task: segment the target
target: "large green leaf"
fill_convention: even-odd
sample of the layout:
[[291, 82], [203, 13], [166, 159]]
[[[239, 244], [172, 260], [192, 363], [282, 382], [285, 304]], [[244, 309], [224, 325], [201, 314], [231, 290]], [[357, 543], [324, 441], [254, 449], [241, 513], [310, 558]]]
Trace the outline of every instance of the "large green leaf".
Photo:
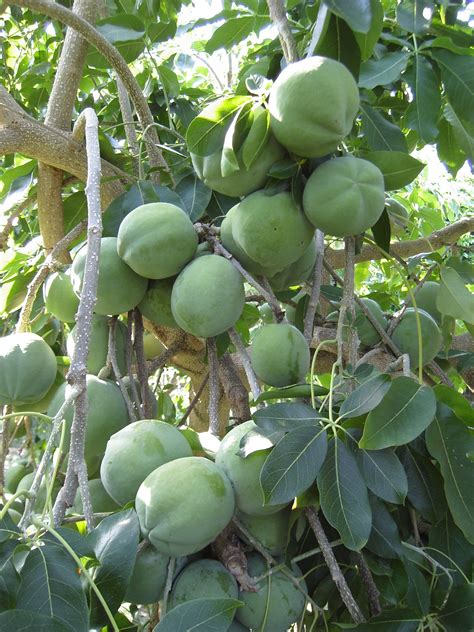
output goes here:
[[15, 607], [16, 595], [20, 582], [20, 578], [13, 562], [13, 556], [18, 543], [15, 539], [10, 539], [0, 544], [0, 611], [8, 610]]
[[391, 379], [389, 375], [385, 374], [376, 374], [356, 388], [346, 399], [341, 406], [339, 413], [340, 418], [352, 418], [364, 415], [375, 408], [382, 400], [390, 388], [391, 384]]
[[[136, 550], [139, 541], [140, 529], [137, 514], [131, 509], [117, 513], [105, 518], [88, 536], [88, 540], [92, 544], [96, 557], [99, 561], [100, 565], [94, 578], [97, 587], [101, 592], [107, 603], [112, 613], [116, 612], [121, 605], [131, 577], [136, 555]], [[95, 594], [91, 592], [91, 622], [106, 622], [107, 618], [103, 609]]]
[[411, 183], [423, 169], [425, 165], [416, 159], [406, 153], [395, 151], [378, 151], [366, 153], [362, 157], [376, 165], [383, 173], [385, 190], [392, 190], [401, 188]]
[[226, 632], [235, 614], [235, 610], [244, 603], [233, 599], [195, 599], [179, 605], [172, 609], [160, 622], [154, 629], [153, 632]]
[[[97, 22], [96, 28], [110, 43], [114, 45], [125, 60], [129, 63], [133, 61], [141, 54], [145, 47], [144, 34], [145, 36], [145, 28], [143, 22], [135, 15], [118, 14], [114, 16], [108, 17]], [[92, 47], [87, 56], [87, 65], [97, 68], [109, 68], [110, 64], [101, 54]]]
[[442, 478], [438, 470], [434, 467], [429, 458], [416, 453], [411, 447], [407, 446], [401, 450], [401, 460], [407, 475], [408, 483], [408, 498], [411, 503], [420, 513], [422, 517], [433, 523], [442, 518], [445, 512], [445, 505], [446, 501], [444, 495]]
[[362, 63], [360, 71], [359, 82], [359, 87], [363, 88], [372, 89], [378, 86], [384, 86], [389, 85], [399, 80], [407, 65], [410, 55], [409, 53], [401, 52], [388, 53], [379, 59], [370, 59]]
[[431, 52], [432, 56], [438, 64], [441, 70], [441, 77], [450, 103], [459, 117], [468, 121], [474, 124], [474, 109], [472, 105], [474, 101], [474, 62], [467, 56], [463, 56], [455, 54], [449, 51], [436, 49]]
[[[402, 0], [397, 7], [397, 21], [401, 28], [411, 33], [420, 34], [424, 33], [429, 27], [431, 18], [430, 17], [434, 9], [434, 2], [431, 0]], [[430, 13], [426, 14], [424, 9], [429, 9]]]
[[371, 55], [378, 40], [383, 26], [384, 11], [380, 0], [370, 0], [371, 15], [370, 28], [366, 33], [355, 32], [355, 38], [360, 48], [361, 56], [363, 61], [367, 60]]
[[37, 612], [18, 609], [5, 611], [0, 613], [0, 630], [7, 632], [71, 632], [71, 627], [57, 618], [41, 614]]
[[465, 576], [470, 577], [474, 562], [474, 547], [466, 540], [461, 531], [454, 523], [450, 514], [447, 511], [445, 517], [430, 528], [429, 533], [429, 547], [428, 551], [430, 555], [440, 562], [441, 565], [451, 569], [453, 576], [458, 583], [465, 583], [465, 578], [460, 574], [459, 569]]
[[89, 632], [89, 615], [86, 597], [76, 563], [69, 554], [62, 546], [52, 543], [48, 543], [43, 546], [37, 548], [30, 552], [20, 573], [21, 583], [17, 596], [17, 608], [60, 620], [66, 628], [75, 632]]
[[175, 189], [176, 194], [179, 195], [181, 202], [180, 206], [183, 208], [193, 222], [199, 220], [205, 212], [211, 198], [212, 190], [208, 187], [196, 176], [192, 174], [185, 177], [178, 182]]
[[448, 632], [471, 632], [473, 628], [474, 614], [474, 584], [470, 583], [455, 587], [451, 591], [446, 604], [441, 613], [439, 620]]
[[469, 425], [474, 426], [474, 410], [467, 399], [464, 397], [453, 388], [443, 384], [438, 384], [433, 389], [437, 400], [452, 409], [457, 417]]
[[443, 404], [439, 404], [436, 413], [434, 421], [426, 433], [426, 442], [429, 452], [439, 463], [444, 481], [444, 487], [449, 508], [455, 522], [469, 542], [474, 543], [474, 496], [473, 492], [474, 464], [466, 455], [474, 450], [474, 437], [464, 423], [457, 418], [452, 411]]
[[445, 165], [452, 176], [455, 177], [460, 168], [462, 167], [467, 157], [465, 153], [461, 148], [459, 143], [453, 126], [443, 117], [438, 124], [439, 132], [436, 144], [437, 153], [439, 158]]
[[356, 454], [360, 468], [367, 486], [373, 494], [386, 501], [396, 504], [403, 504], [408, 492], [408, 482], [406, 473], [403, 466], [395, 453], [391, 449], [369, 451], [357, 449]]
[[328, 25], [316, 49], [316, 54], [337, 60], [348, 68], [357, 81], [360, 69], [360, 53], [358, 45], [355, 38], [355, 34], [343, 19], [341, 19], [335, 15], [331, 15]]
[[474, 295], [466, 287], [461, 277], [455, 269], [448, 267], [443, 267], [440, 272], [441, 282], [436, 301], [436, 306], [443, 315], [451, 316], [453, 318], [462, 320], [474, 326]]
[[314, 482], [327, 454], [327, 440], [326, 431], [317, 426], [300, 426], [282, 437], [282, 438], [272, 450], [264, 463], [260, 476], [260, 482], [264, 493], [265, 503], [271, 505], [289, 502], [304, 491]]
[[449, 103], [446, 103], [443, 112], [444, 117], [451, 127], [453, 132], [454, 137], [458, 144], [460, 149], [465, 153], [468, 158], [474, 159], [474, 124], [459, 117]]
[[345, 20], [353, 31], [364, 33], [368, 33], [371, 27], [372, 17], [372, 8], [370, 0], [352, 0], [348, 2], [344, 0], [324, 0], [324, 2], [331, 11], [331, 12]]
[[232, 46], [239, 43], [254, 32], [258, 33], [260, 30], [269, 20], [251, 15], [245, 15], [226, 20], [223, 24], [216, 29], [206, 43], [206, 53], [211, 54], [221, 48], [229, 49]]
[[401, 376], [393, 380], [387, 393], [379, 405], [369, 413], [365, 422], [363, 435], [358, 447], [371, 450], [406, 444], [421, 434], [433, 420], [436, 409], [436, 399], [434, 393], [429, 387], [421, 385], [411, 378]]
[[403, 557], [403, 549], [397, 525], [391, 514], [383, 503], [374, 496], [370, 496], [370, 503], [372, 511], [372, 528], [370, 536], [366, 546], [372, 552], [381, 557], [391, 559], [395, 559]]
[[409, 585], [406, 597], [407, 605], [422, 617], [428, 614], [430, 607], [431, 598], [430, 587], [425, 577], [415, 564], [408, 562], [406, 568], [409, 580]]
[[399, 127], [390, 121], [377, 110], [362, 101], [361, 105], [362, 115], [362, 129], [370, 149], [374, 151], [388, 151], [407, 152], [407, 145], [405, 137]]
[[437, 137], [438, 133], [438, 119], [441, 106], [441, 100], [439, 82], [430, 62], [428, 59], [421, 55], [416, 55], [411, 69], [405, 76], [414, 94], [414, 98], [407, 110], [406, 115], [406, 123], [409, 128], [418, 132], [420, 140], [424, 143], [429, 143]]
[[359, 550], [364, 547], [370, 535], [372, 524], [371, 512], [366, 485], [360, 472], [355, 458], [350, 449], [337, 436], [329, 442], [326, 459], [320, 470], [317, 480], [320, 497], [321, 508], [327, 520], [339, 533], [346, 547], [352, 550]]
[[258, 410], [253, 413], [253, 418], [257, 426], [263, 430], [279, 432], [289, 432], [299, 425], [310, 424], [315, 425], [319, 416], [313, 408], [306, 404], [298, 402], [290, 402], [286, 403], [277, 403]]

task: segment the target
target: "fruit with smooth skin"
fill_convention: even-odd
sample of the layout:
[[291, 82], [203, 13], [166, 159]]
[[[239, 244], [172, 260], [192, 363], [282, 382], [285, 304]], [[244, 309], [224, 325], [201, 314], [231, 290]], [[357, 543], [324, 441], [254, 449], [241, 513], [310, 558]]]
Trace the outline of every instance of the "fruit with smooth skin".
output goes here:
[[[106, 237], [101, 239], [101, 247], [99, 263], [99, 274], [97, 294], [97, 301], [94, 308], [94, 312], [101, 315], [117, 315], [132, 310], [144, 297], [148, 284], [147, 280], [132, 270], [119, 256], [117, 252], [117, 239], [113, 237]], [[86, 245], [77, 254], [73, 262], [71, 270], [71, 278], [74, 290], [79, 296], [82, 289], [86, 255]]]
[[162, 354], [166, 349], [162, 342], [154, 335], [150, 332], [144, 331], [143, 342], [145, 357], [146, 360], [151, 360]]
[[[441, 322], [442, 316], [437, 307], [436, 302], [440, 286], [439, 283], [432, 281], [427, 281], [422, 285], [414, 295], [417, 308], [426, 311], [439, 325]], [[411, 296], [407, 296], [407, 305], [412, 305]]]
[[252, 341], [251, 350], [251, 363], [257, 377], [270, 386], [282, 387], [304, 381], [306, 375], [309, 370], [310, 360], [310, 353], [308, 344], [302, 333], [293, 325], [286, 323], [265, 325], [257, 330]]
[[137, 493], [135, 505], [143, 535], [161, 552], [174, 557], [191, 554], [202, 549], [212, 542], [231, 520], [235, 507], [234, 491], [230, 482], [223, 471], [215, 464], [204, 458], [192, 456], [174, 460], [163, 465], [152, 472], [142, 483]]
[[305, 214], [314, 227], [319, 229], [326, 234], [338, 237], [346, 237], [359, 234], [370, 228], [378, 221], [385, 207], [384, 180], [382, 173], [375, 165], [368, 161], [350, 156], [344, 156], [329, 160], [320, 165], [310, 176], [303, 191], [303, 206]]
[[420, 309], [407, 308], [391, 336], [392, 340], [402, 353], [408, 353], [410, 360], [410, 365], [412, 369], [416, 369], [419, 365], [419, 341], [416, 311], [417, 311], [421, 329], [422, 359], [422, 366], [433, 360], [441, 348], [442, 340], [441, 334], [438, 326], [435, 320], [426, 312]]
[[58, 271], [53, 273], [48, 276], [43, 286], [43, 296], [46, 310], [62, 322], [74, 322], [79, 304], [79, 298], [74, 292], [69, 272]]
[[227, 259], [216, 255], [206, 255], [198, 258], [191, 262], [178, 276], [173, 287], [171, 299], [172, 312], [176, 321], [183, 330], [195, 336], [206, 338], [215, 336], [226, 331], [236, 323], [240, 316], [244, 307], [245, 299], [243, 280], [241, 275]]
[[[119, 388], [114, 382], [100, 379], [92, 374], [86, 376], [88, 403], [85, 445], [85, 453], [86, 461], [91, 464], [98, 457], [103, 455], [110, 436], [128, 424], [129, 420], [126, 405]], [[59, 411], [67, 396], [71, 387], [67, 384], [63, 384], [58, 390], [47, 413], [53, 417]], [[73, 417], [73, 407], [70, 403], [66, 408], [63, 415], [66, 425], [64, 446], [66, 451], [70, 441], [70, 433]]]
[[226, 474], [231, 483], [235, 493], [236, 505], [238, 510], [252, 516], [275, 514], [287, 505], [282, 504], [274, 505], [264, 505], [263, 493], [260, 484], [260, 474], [264, 463], [271, 449], [255, 451], [245, 458], [239, 457], [240, 443], [243, 437], [249, 432], [257, 429], [256, 424], [251, 420], [235, 426], [223, 439], [215, 456], [215, 462]]
[[149, 543], [144, 546], [142, 542], [138, 549], [131, 578], [125, 595], [124, 600], [135, 604], [146, 604], [155, 603], [162, 598], [166, 582], [169, 561], [170, 557], [158, 551]]
[[[239, 591], [239, 600], [243, 601], [244, 605], [236, 610], [236, 619], [244, 625], [254, 630], [260, 630], [265, 622], [265, 629], [272, 632], [286, 632], [291, 625], [299, 621], [304, 612], [306, 600], [303, 593], [299, 591], [289, 578], [279, 571], [264, 579], [259, 582], [260, 589], [256, 592]], [[268, 570], [268, 565], [264, 558], [255, 552], [248, 556], [248, 572], [251, 577], [257, 577], [265, 574]], [[299, 570], [297, 566], [293, 565], [293, 572], [298, 576]], [[306, 589], [304, 580], [300, 581], [301, 588]]]
[[353, 76], [343, 64], [335, 60], [319, 56], [313, 56], [301, 61], [290, 64], [281, 72], [272, 87], [269, 98], [269, 109], [271, 117], [271, 129], [277, 140], [290, 151], [300, 156], [309, 157], [319, 157], [333, 152], [344, 137], [349, 134], [359, 108], [359, 91]]
[[253, 261], [266, 268], [272, 268], [276, 271], [282, 270], [300, 258], [308, 247], [314, 235], [314, 229], [289, 192], [282, 192], [271, 195], [264, 189], [251, 194], [245, 198], [235, 206], [232, 219], [232, 234], [235, 241]]
[[[115, 502], [106, 491], [100, 479], [95, 479], [88, 480], [88, 484], [93, 512], [98, 513], [114, 512], [120, 509], [120, 505]], [[73, 508], [74, 513], [83, 514], [83, 505], [80, 490], [78, 490], [76, 496]]]
[[216, 560], [206, 559], [201, 559], [193, 562], [185, 567], [179, 574], [175, 580], [170, 596], [170, 607], [173, 608], [194, 599], [237, 599], [238, 595], [238, 589], [236, 580], [230, 572], [224, 567], [222, 563]]
[[131, 269], [144, 278], [155, 279], [165, 279], [176, 275], [194, 257], [198, 243], [198, 236], [188, 215], [182, 209], [175, 205], [162, 202], [140, 205], [129, 213], [124, 219], [120, 225], [117, 238], [117, 250], [119, 255]]
[[[89, 349], [89, 354], [87, 362], [87, 373], [97, 375], [100, 371], [107, 363], [109, 332], [109, 319], [105, 316], [94, 314], [92, 318]], [[116, 353], [118, 365], [122, 375], [126, 374], [126, 352], [125, 354], [127, 331], [126, 326], [118, 320], [115, 327], [115, 341]], [[68, 356], [72, 358], [75, 350], [77, 330], [75, 325], [72, 329], [66, 339], [66, 347]]]
[[57, 371], [57, 364], [55, 354], [45, 341], [38, 335], [26, 332], [13, 334], [0, 338], [0, 405], [21, 404], [34, 403], [40, 401], [47, 393], [54, 383]]
[[16, 492], [18, 486], [23, 477], [32, 472], [32, 468], [24, 463], [16, 463], [5, 469], [5, 475], [4, 486], [6, 491], [12, 494]]
[[[65, 381], [64, 375], [58, 370], [53, 384], [44, 397], [40, 400], [34, 403], [18, 404], [14, 406], [14, 412], [32, 412], [47, 413], [49, 407], [58, 389]], [[21, 436], [21, 429], [18, 429], [15, 433], [15, 437], [18, 438]], [[19, 416], [16, 421], [21, 420]]]
[[[361, 344], [371, 347], [377, 344], [380, 340], [380, 336], [372, 324], [362, 311], [359, 305], [356, 304], [355, 310], [356, 316], [354, 323]], [[374, 318], [385, 331], [388, 327], [388, 322], [383, 313], [381, 308], [377, 302], [369, 298], [362, 298], [361, 300]]]
[[192, 452], [188, 442], [178, 429], [164, 422], [152, 419], [148, 419], [133, 422], [109, 438], [101, 466], [101, 479], [109, 495], [122, 506], [129, 502], [133, 501], [141, 484], [150, 473], [162, 465], [175, 459], [191, 456]]
[[156, 280], [151, 282], [143, 299], [139, 304], [138, 308], [144, 317], [151, 321], [153, 324], [166, 326], [172, 328], [179, 328], [173, 316], [171, 308], [171, 295], [174, 282], [174, 279], [164, 279], [162, 280]]
[[316, 259], [316, 246], [315, 239], [313, 239], [300, 258], [286, 268], [272, 276], [268, 277], [268, 281], [275, 292], [286, 290], [292, 286], [297, 285], [307, 280], [310, 276], [314, 267]]
[[251, 516], [241, 512], [237, 512], [237, 517], [247, 530], [271, 555], [276, 556], [283, 555], [287, 547], [289, 536], [291, 509], [290, 507], [286, 507], [279, 512], [269, 515]]

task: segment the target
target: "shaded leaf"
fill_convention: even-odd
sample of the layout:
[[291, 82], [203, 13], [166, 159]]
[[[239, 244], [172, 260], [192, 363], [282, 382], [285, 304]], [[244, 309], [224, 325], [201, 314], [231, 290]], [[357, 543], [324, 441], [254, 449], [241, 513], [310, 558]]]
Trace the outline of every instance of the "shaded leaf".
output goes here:
[[465, 286], [463, 280], [455, 269], [447, 267], [443, 267], [440, 272], [441, 282], [436, 301], [436, 306], [443, 315], [447, 315], [453, 318], [462, 320], [474, 326], [474, 296]]
[[395, 609], [384, 612], [380, 615], [372, 618], [367, 622], [349, 627], [360, 632], [416, 632], [417, 628], [420, 623], [420, 619], [415, 612], [407, 609]]
[[464, 577], [460, 574], [459, 569], [469, 578], [474, 560], [474, 550], [471, 544], [466, 540], [461, 531], [454, 523], [450, 514], [447, 511], [445, 517], [434, 525], [429, 529], [429, 554], [452, 572], [453, 576], [458, 579], [461, 584], [465, 582]]
[[429, 61], [421, 55], [416, 55], [411, 69], [405, 76], [414, 94], [414, 98], [407, 109], [406, 116], [406, 123], [409, 128], [418, 132], [419, 137], [422, 142], [428, 143], [435, 139], [438, 135], [438, 119], [441, 106], [441, 97], [438, 79]]
[[[434, 9], [434, 3], [430, 0], [402, 0], [398, 5], [396, 15], [398, 24], [405, 30], [411, 33], [421, 34], [427, 30], [430, 24], [431, 18], [431, 14]], [[425, 13], [426, 9], [430, 10], [430, 14]]]
[[355, 38], [359, 46], [361, 56], [364, 61], [370, 57], [379, 38], [383, 25], [384, 11], [380, 0], [370, 0], [371, 17], [369, 30], [365, 33], [355, 32]]
[[453, 109], [449, 103], [446, 103], [443, 112], [445, 119], [449, 123], [452, 128], [454, 136], [460, 147], [467, 157], [472, 160], [474, 157], [474, 124], [466, 121], [460, 118]]
[[29, 631], [40, 632], [71, 632], [71, 627], [63, 622], [59, 618], [51, 617], [35, 612], [19, 609], [10, 610], [0, 613], [0, 629], [11, 632], [25, 632]]
[[387, 393], [379, 405], [369, 413], [365, 422], [363, 435], [359, 443], [359, 447], [371, 450], [406, 444], [421, 434], [433, 420], [436, 409], [436, 400], [433, 392], [429, 387], [421, 385], [413, 379], [403, 376], [393, 379]]
[[403, 504], [408, 492], [408, 482], [406, 473], [404, 468], [397, 456], [391, 449], [379, 450], [372, 450], [368, 451], [357, 449], [356, 456], [366, 484], [372, 493], [386, 501], [396, 504]]
[[457, 115], [461, 118], [474, 124], [474, 108], [471, 106], [474, 101], [474, 62], [467, 56], [463, 56], [455, 54], [447, 50], [442, 50], [436, 49], [431, 52], [432, 56], [438, 64], [441, 70], [441, 77], [450, 103]]
[[298, 402], [289, 402], [285, 403], [279, 403], [268, 406], [253, 413], [253, 419], [258, 427], [263, 430], [288, 432], [294, 429], [298, 426], [307, 424], [316, 425], [319, 415], [313, 408], [306, 404]]
[[412, 504], [423, 517], [433, 523], [442, 518], [445, 512], [445, 499], [442, 486], [443, 484], [442, 478], [437, 469], [434, 467], [429, 458], [425, 458], [418, 454], [407, 445], [401, 452], [401, 460], [407, 475], [408, 483], [408, 492], [407, 497]]
[[212, 190], [208, 187], [195, 175], [191, 174], [180, 180], [176, 186], [175, 191], [181, 201], [180, 207], [187, 213], [190, 219], [194, 222], [200, 219], [204, 214], [211, 198]]
[[234, 616], [235, 610], [244, 603], [233, 599], [195, 599], [179, 605], [171, 610], [160, 622], [152, 632], [226, 632]]
[[422, 170], [425, 165], [408, 154], [396, 151], [379, 151], [375, 152], [370, 152], [362, 156], [364, 159], [368, 160], [377, 166], [382, 172], [384, 179], [385, 190], [392, 190], [404, 187], [412, 182]]
[[360, 69], [360, 51], [353, 32], [344, 20], [334, 15], [330, 15], [330, 20], [322, 38], [316, 49], [317, 54], [337, 60], [347, 67], [357, 81]]
[[439, 123], [439, 133], [436, 145], [439, 160], [444, 163], [450, 173], [455, 177], [457, 173], [464, 163], [467, 157], [463, 150], [460, 147], [453, 126], [443, 117]]
[[408, 562], [406, 565], [406, 569], [409, 580], [409, 585], [406, 597], [407, 601], [407, 605], [415, 611], [421, 617], [425, 616], [429, 612], [431, 599], [430, 591], [430, 587], [425, 577], [416, 565]]
[[367, 139], [368, 144], [370, 149], [376, 151], [380, 150], [404, 152], [408, 152], [405, 136], [398, 126], [385, 118], [382, 113], [363, 102], [361, 103], [362, 117], [362, 130]]
[[382, 502], [372, 495], [370, 497], [370, 503], [372, 511], [372, 528], [370, 536], [366, 546], [369, 550], [381, 557], [389, 559], [395, 559], [403, 557], [403, 549], [397, 524], [383, 502]]
[[240, 146], [240, 132], [248, 131], [248, 127], [253, 119], [252, 103], [244, 103], [235, 115], [230, 125], [227, 130], [224, 141], [221, 157], [221, 162], [220, 169], [222, 177], [227, 177], [239, 170], [240, 166], [236, 153]]
[[20, 584], [20, 578], [13, 562], [13, 556], [18, 543], [17, 540], [10, 539], [0, 544], [0, 611], [8, 610], [15, 607], [16, 599], [16, 594]]
[[473, 627], [474, 613], [474, 583], [454, 587], [451, 591], [448, 600], [439, 617], [440, 622], [445, 626], [447, 632], [471, 631]]
[[386, 374], [376, 374], [355, 389], [346, 399], [341, 406], [339, 413], [340, 418], [354, 418], [366, 414], [377, 406], [381, 401], [390, 388], [391, 382], [390, 376]]
[[249, 169], [259, 157], [268, 139], [270, 131], [270, 117], [268, 109], [262, 109], [255, 112], [253, 122], [248, 134], [242, 145], [242, 160], [246, 169]]
[[401, 52], [388, 53], [379, 59], [370, 59], [362, 63], [360, 68], [359, 85], [362, 88], [372, 89], [378, 86], [385, 86], [390, 84], [399, 80], [407, 65], [410, 55], [409, 53]]
[[205, 48], [207, 53], [211, 54], [221, 48], [229, 49], [232, 46], [239, 43], [246, 38], [253, 32], [258, 32], [266, 22], [255, 18], [252, 14], [229, 19], [215, 30], [207, 42]]
[[386, 252], [390, 252], [391, 230], [391, 226], [390, 217], [386, 207], [384, 209], [380, 217], [377, 221], [371, 228], [375, 243]]
[[[275, 399], [294, 398], [307, 398], [311, 397], [311, 385], [304, 383], [306, 384], [298, 384], [262, 392], [254, 402], [256, 404], [261, 402]], [[317, 385], [315, 385], [313, 390], [316, 397], [327, 395], [329, 391], [327, 388]]]
[[456, 416], [467, 424], [474, 426], [474, 409], [469, 403], [469, 401], [454, 389], [444, 384], [438, 384], [433, 387], [434, 392], [437, 400], [452, 409]]
[[324, 0], [324, 2], [331, 12], [345, 20], [352, 30], [361, 33], [368, 33], [371, 26], [372, 18], [372, 8], [370, 0], [353, 0], [350, 2], [346, 2], [343, 0]]

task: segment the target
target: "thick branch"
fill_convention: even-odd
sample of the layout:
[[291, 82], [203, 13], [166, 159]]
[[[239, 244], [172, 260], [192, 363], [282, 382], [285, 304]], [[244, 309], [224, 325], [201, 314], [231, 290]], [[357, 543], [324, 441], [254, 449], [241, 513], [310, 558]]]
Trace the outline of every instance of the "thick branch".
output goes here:
[[282, 0], [267, 0], [267, 3], [272, 21], [276, 26], [278, 30], [280, 40], [285, 58], [289, 64], [298, 60], [298, 56], [296, 44], [286, 13], [285, 7]]
[[242, 382], [237, 369], [230, 354], [227, 352], [220, 358], [219, 365], [219, 378], [234, 415], [240, 423], [250, 419], [251, 415], [249, 403], [248, 390]]

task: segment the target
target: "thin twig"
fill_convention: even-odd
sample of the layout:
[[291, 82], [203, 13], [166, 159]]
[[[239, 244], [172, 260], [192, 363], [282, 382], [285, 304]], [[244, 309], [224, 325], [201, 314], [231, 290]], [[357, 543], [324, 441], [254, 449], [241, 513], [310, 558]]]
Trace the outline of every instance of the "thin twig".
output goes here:
[[[350, 364], [355, 368], [357, 360], [357, 353], [358, 339], [353, 325], [355, 317], [354, 302], [354, 291], [355, 287], [354, 270], [355, 242], [355, 237], [347, 237], [345, 240], [345, 268], [343, 286], [343, 294], [341, 302], [338, 322], [337, 327], [337, 360], [339, 367], [343, 367], [343, 358], [347, 355]], [[346, 345], [344, 341], [345, 335], [344, 329], [347, 316], [350, 318], [350, 323], [347, 329], [347, 354], [344, 354], [344, 349]]]
[[175, 568], [176, 562], [176, 558], [171, 557], [168, 564], [167, 576], [162, 600], [161, 609], [161, 615], [163, 618], [166, 614], [167, 610], [168, 599], [174, 577]]
[[148, 371], [150, 375], [154, 374], [158, 369], [160, 369], [182, 348], [184, 340], [184, 336], [181, 336], [176, 340], [161, 354], [150, 362], [148, 366]]
[[128, 149], [133, 157], [134, 169], [135, 175], [139, 175], [138, 171], [137, 158], [139, 154], [139, 145], [135, 128], [135, 124], [129, 96], [121, 78], [117, 74], [116, 82], [119, 101], [125, 133], [127, 140]]
[[360, 552], [354, 552], [354, 554], [361, 579], [368, 597], [369, 607], [370, 613], [372, 616], [376, 616], [382, 612], [382, 608], [380, 602], [380, 593], [375, 583], [370, 569], [362, 553]]
[[[0, 439], [0, 497], [4, 500], [5, 488], [4, 490], [5, 482], [5, 466], [6, 458], [8, 453], [9, 445], [9, 419], [1, 419], [0, 422], [1, 426]], [[2, 415], [7, 415], [9, 412], [9, 406], [4, 406]]]
[[139, 395], [133, 371], [133, 311], [129, 311], [128, 313], [126, 343], [126, 364], [129, 383], [133, 401], [135, 404], [135, 408], [140, 420], [144, 418], [142, 402]]
[[209, 431], [213, 434], [217, 436], [219, 435], [219, 416], [218, 412], [219, 396], [219, 375], [217, 349], [215, 338], [211, 337], [207, 339], [207, 352], [209, 368]]
[[241, 359], [242, 363], [252, 394], [254, 401], [260, 396], [260, 390], [255, 372], [254, 371], [246, 349], [238, 333], [234, 327], [227, 330], [231, 341], [234, 345]]
[[287, 62], [290, 63], [294, 62], [298, 60], [298, 56], [296, 44], [286, 13], [285, 7], [282, 0], [267, 0], [267, 4], [269, 9], [270, 15], [272, 21], [278, 29], [279, 37], [284, 55]]
[[219, 378], [228, 401], [235, 417], [239, 423], [249, 420], [251, 416], [249, 401], [249, 395], [247, 387], [243, 383], [230, 352], [226, 351], [219, 360]]
[[111, 364], [114, 375], [123, 397], [126, 405], [130, 422], [134, 422], [137, 420], [131, 399], [130, 398], [129, 393], [123, 381], [117, 358], [116, 345], [117, 317], [115, 316], [109, 320], [108, 355], [107, 361]]
[[143, 336], [144, 332], [142, 316], [139, 310], [135, 309], [133, 312], [134, 316], [134, 348], [136, 360], [137, 374], [141, 392], [141, 399], [143, 406], [144, 415], [146, 419], [151, 419], [152, 413], [153, 403], [151, 399], [151, 395], [148, 383], [148, 373], [143, 341]]
[[315, 237], [316, 245], [316, 259], [313, 274], [311, 291], [304, 321], [304, 335], [309, 345], [313, 335], [314, 322], [321, 291], [324, 251], [324, 233], [317, 229]]

